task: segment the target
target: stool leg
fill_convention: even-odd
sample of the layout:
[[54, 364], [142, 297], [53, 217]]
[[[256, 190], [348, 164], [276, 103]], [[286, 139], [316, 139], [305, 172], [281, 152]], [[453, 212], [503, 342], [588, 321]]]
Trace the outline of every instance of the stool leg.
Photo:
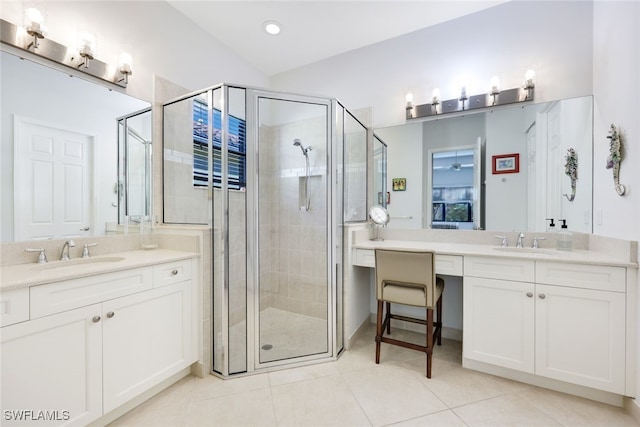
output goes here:
[[375, 339], [376, 343], [376, 364], [379, 364], [380, 358], [380, 351], [381, 339], [383, 332], [382, 324], [383, 312], [382, 314], [383, 308], [383, 301], [378, 299], [377, 306], [377, 314], [376, 331], [376, 335]]
[[436, 323], [441, 326], [440, 327], [437, 338], [437, 343], [440, 347], [442, 344], [442, 326], [443, 328], [442, 319], [443, 296], [442, 293], [440, 297], [438, 300], [436, 305], [437, 307], [437, 314]]
[[427, 378], [431, 378], [432, 353], [433, 351], [433, 309], [427, 308], [427, 345], [426, 354], [427, 358], [426, 375]]
[[[390, 302], [386, 302], [386, 316], [390, 318], [391, 316], [391, 311], [390, 306], [391, 308], [391, 304]], [[389, 318], [389, 321], [387, 325], [387, 334], [391, 334], [390, 325], [391, 320]]]

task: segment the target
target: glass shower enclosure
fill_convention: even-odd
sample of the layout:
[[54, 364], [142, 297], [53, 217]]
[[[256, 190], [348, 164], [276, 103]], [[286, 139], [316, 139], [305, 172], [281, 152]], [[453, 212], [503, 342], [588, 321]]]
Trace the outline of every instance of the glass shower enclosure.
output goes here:
[[210, 334], [205, 333], [205, 342], [211, 344], [211, 371], [223, 377], [336, 358], [342, 349], [342, 272], [343, 246], [342, 225], [345, 220], [345, 205], [350, 205], [350, 211], [365, 212], [367, 195], [367, 158], [368, 130], [336, 100], [229, 85], [219, 85], [167, 103], [163, 109], [164, 135], [164, 223], [207, 225], [211, 227], [211, 283], [204, 283], [204, 298], [211, 298]]

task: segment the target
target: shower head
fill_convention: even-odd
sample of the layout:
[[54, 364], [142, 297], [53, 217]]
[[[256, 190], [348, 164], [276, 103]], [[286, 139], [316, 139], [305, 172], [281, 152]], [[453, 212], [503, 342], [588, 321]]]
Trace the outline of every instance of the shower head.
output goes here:
[[312, 150], [312, 148], [313, 147], [309, 146], [305, 148], [302, 144], [300, 139], [296, 138], [293, 143], [294, 146], [298, 146], [300, 147], [303, 154], [304, 155], [306, 156], [308, 152]]

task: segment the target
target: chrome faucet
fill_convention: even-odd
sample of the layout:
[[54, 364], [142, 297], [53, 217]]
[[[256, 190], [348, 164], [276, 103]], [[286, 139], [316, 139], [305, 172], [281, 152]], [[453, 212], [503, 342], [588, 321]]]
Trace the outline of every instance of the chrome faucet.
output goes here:
[[70, 260], [69, 249], [71, 247], [75, 247], [75, 243], [73, 240], [69, 240], [64, 243], [64, 244], [61, 251], [60, 260], [65, 261], [66, 261]]
[[522, 232], [520, 232], [517, 237], [516, 248], [523, 248], [523, 240], [525, 236], [524, 235]]

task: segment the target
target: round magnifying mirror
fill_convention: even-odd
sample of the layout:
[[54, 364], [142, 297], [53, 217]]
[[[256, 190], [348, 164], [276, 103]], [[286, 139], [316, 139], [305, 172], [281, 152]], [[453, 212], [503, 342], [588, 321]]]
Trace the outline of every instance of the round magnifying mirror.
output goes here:
[[370, 240], [383, 240], [380, 236], [380, 229], [388, 223], [390, 219], [388, 212], [384, 207], [379, 205], [375, 205], [370, 208], [368, 216], [371, 227], [371, 231]]

